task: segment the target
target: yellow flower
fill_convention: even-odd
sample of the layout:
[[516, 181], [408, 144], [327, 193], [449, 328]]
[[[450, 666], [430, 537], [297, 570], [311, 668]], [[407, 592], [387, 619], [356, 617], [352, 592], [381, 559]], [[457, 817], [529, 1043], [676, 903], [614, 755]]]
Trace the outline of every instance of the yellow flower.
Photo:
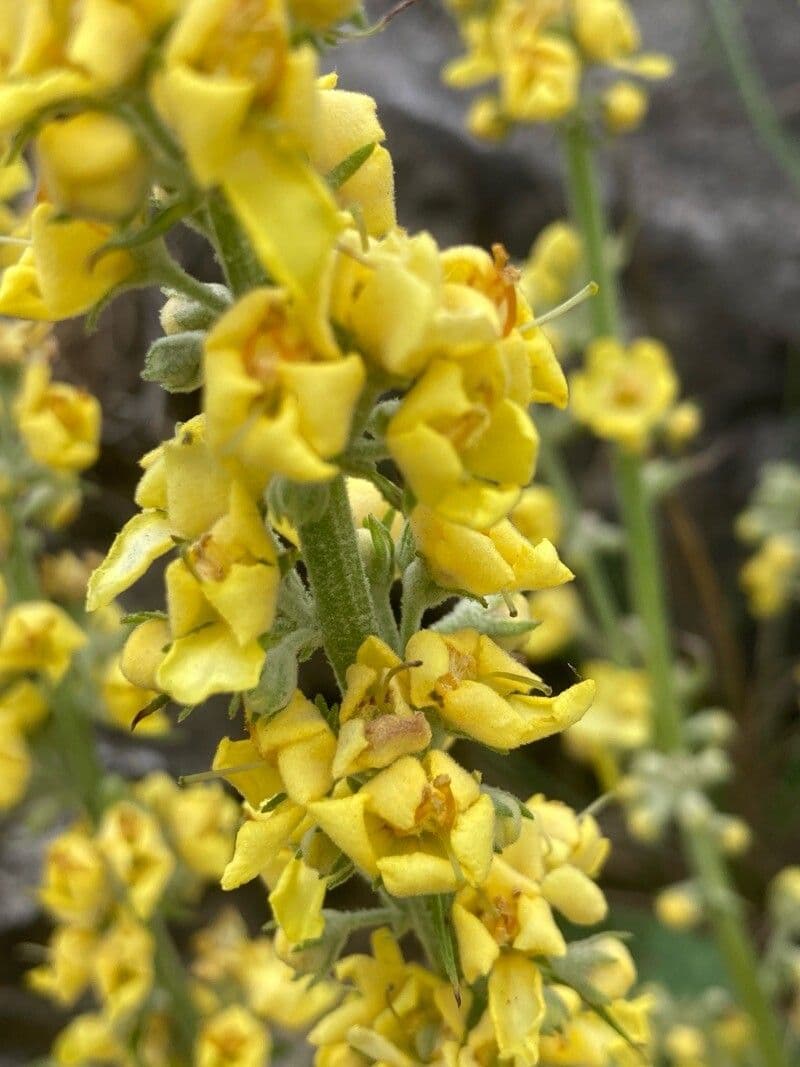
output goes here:
[[579, 816], [566, 805], [536, 795], [526, 803], [535, 818], [522, 820], [519, 838], [493, 858], [487, 878], [480, 886], [461, 889], [455, 898], [452, 915], [463, 973], [470, 983], [490, 973], [504, 953], [538, 956], [562, 956], [567, 948], [552, 911], [558, 911], [573, 923], [590, 926], [604, 919], [607, 909], [605, 898], [595, 882], [611, 846], [591, 816]]
[[127, 1065], [129, 1061], [124, 1047], [115, 1034], [109, 1021], [104, 1015], [87, 1013], [74, 1017], [57, 1036], [53, 1049], [53, 1055], [59, 1067], [84, 1067], [86, 1063], [115, 1064]]
[[464, 882], [480, 883], [486, 875], [491, 860], [494, 829], [494, 811], [490, 797], [481, 794], [477, 781], [442, 751], [433, 750], [420, 760], [410, 756], [402, 757], [361, 786], [354, 794], [343, 788], [332, 797], [310, 803], [309, 813], [333, 842], [371, 878], [381, 878], [388, 892], [398, 897], [451, 891]]
[[533, 742], [563, 730], [580, 719], [591, 705], [594, 692], [594, 682], [584, 680], [555, 697], [536, 694], [535, 690], [546, 690], [542, 680], [497, 645], [492, 639], [473, 630], [443, 635], [424, 629], [413, 636], [406, 647], [406, 661], [421, 663], [409, 670], [411, 703], [415, 708], [432, 707], [442, 719], [446, 727], [495, 748], [508, 749]]
[[54, 917], [62, 922], [93, 926], [109, 907], [112, 897], [105, 864], [96, 844], [85, 830], [78, 825], [55, 838], [47, 847], [39, 899], [42, 904]]
[[486, 595], [503, 591], [542, 589], [569, 581], [573, 578], [572, 572], [562, 564], [553, 545], [546, 539], [533, 544], [508, 519], [504, 519], [482, 532], [444, 519], [428, 507], [419, 504], [411, 513], [411, 524], [418, 550], [425, 561], [434, 580], [444, 588], [462, 590], [478, 595]]
[[[501, 255], [499, 263], [482, 249], [464, 246], [440, 253], [432, 237], [424, 232], [410, 237], [402, 230], [393, 230], [381, 241], [370, 240], [366, 251], [361, 249], [360, 238], [354, 230], [343, 234], [334, 268], [331, 301], [331, 318], [352, 337], [365, 358], [393, 376], [405, 379], [416, 377], [438, 354], [458, 359], [477, 352], [510, 334], [517, 322], [516, 274], [505, 266], [507, 257]], [[524, 344], [527, 367], [523, 355], [517, 351], [516, 374], [529, 375], [524, 386], [532, 392], [534, 378], [541, 380], [541, 389], [550, 384], [543, 379], [553, 373], [540, 339], [534, 332]], [[515, 334], [514, 348], [523, 347], [523, 336]]]
[[[518, 0], [505, 0], [488, 17], [479, 15], [465, 21], [462, 26], [468, 49], [467, 54], [446, 66], [443, 76], [447, 83], [460, 88], [466, 88], [497, 78], [497, 97], [481, 97], [473, 106], [470, 116], [472, 132], [502, 133], [502, 126], [510, 121], [525, 122], [554, 121], [565, 116], [576, 107], [580, 73], [580, 62], [574, 46], [560, 34], [550, 32], [553, 14], [558, 14], [553, 5], [523, 3]], [[496, 117], [486, 123], [490, 108]]]
[[28, 679], [21, 679], [8, 686], [0, 696], [0, 727], [10, 727], [24, 734], [34, 732], [49, 714], [49, 706], [39, 686]]
[[97, 946], [97, 937], [94, 931], [77, 926], [68, 925], [59, 927], [54, 931], [47, 949], [47, 962], [27, 972], [26, 983], [38, 994], [49, 997], [64, 1007], [70, 1007], [83, 992], [90, 981], [92, 970], [92, 958]]
[[[100, 561], [100, 555], [92, 550], [76, 553], [66, 549], [56, 553], [44, 555], [39, 559], [39, 571], [43, 594], [50, 600], [79, 602], [84, 599], [88, 580], [92, 571]], [[114, 628], [119, 623], [115, 619]]]
[[93, 980], [105, 1014], [112, 1023], [130, 1017], [142, 1003], [152, 988], [154, 973], [154, 944], [152, 936], [145, 926], [127, 917], [122, 917], [105, 933], [93, 956]]
[[531, 248], [521, 273], [521, 287], [531, 305], [537, 309], [556, 305], [569, 295], [569, 286], [579, 268], [582, 258], [582, 241], [574, 227], [566, 221], [560, 220], [545, 227], [538, 235]]
[[284, 290], [264, 288], [248, 293], [216, 323], [205, 343], [205, 405], [209, 443], [219, 456], [237, 458], [262, 490], [273, 474], [282, 474], [297, 481], [318, 481], [332, 477], [338, 469], [327, 461], [343, 450], [347, 442], [353, 412], [364, 382], [364, 368], [357, 354], [341, 356], [331, 336], [324, 350], [312, 343], [288, 294]]
[[756, 618], [767, 618], [777, 616], [787, 609], [795, 592], [800, 572], [800, 546], [790, 535], [774, 534], [767, 537], [759, 549], [743, 566], [740, 573], [740, 583], [747, 594], [750, 610]]
[[[132, 684], [123, 673], [120, 666], [120, 656], [115, 656], [108, 664], [103, 676], [101, 690], [105, 710], [108, 721], [125, 730], [130, 730], [136, 715], [151, 703], [158, 695], [156, 691], [139, 687]], [[160, 736], [169, 732], [171, 728], [170, 720], [163, 710], [157, 710], [140, 721], [136, 728], [138, 734]]]
[[464, 1007], [459, 1009], [452, 988], [445, 982], [418, 964], [405, 962], [395, 939], [387, 929], [379, 929], [371, 935], [372, 956], [356, 955], [342, 958], [336, 966], [336, 976], [348, 990], [342, 1003], [322, 1018], [309, 1035], [309, 1041], [318, 1048], [315, 1062], [321, 1067], [329, 1067], [371, 1063], [403, 1065], [425, 1062], [454, 1063], [465, 1027], [464, 1020], [469, 999], [467, 991]]
[[57, 471], [79, 472], [92, 465], [98, 457], [101, 414], [100, 405], [96, 398], [84, 391], [65, 383], [51, 383], [49, 363], [37, 359], [27, 365], [21, 389], [14, 403], [14, 414], [20, 433], [31, 456], [38, 463]]
[[[257, 718], [251, 725], [251, 738], [243, 741], [221, 740], [212, 766], [240, 792], [246, 801], [246, 818], [237, 835], [234, 853], [222, 877], [222, 889], [232, 889], [262, 874], [273, 890], [285, 866], [303, 835], [312, 825], [305, 812], [309, 802], [325, 795], [333, 783], [331, 767], [336, 745], [336, 738], [317, 708], [298, 691], [285, 709], [266, 722]], [[266, 811], [260, 811], [261, 805], [269, 800], [273, 802]]]
[[698, 404], [692, 401], [684, 401], [677, 404], [669, 414], [665, 424], [665, 432], [668, 443], [674, 449], [678, 450], [683, 448], [690, 442], [696, 438], [702, 428], [703, 418], [702, 411]]
[[355, 663], [348, 667], [346, 674], [346, 687], [339, 714], [339, 730], [332, 770], [335, 779], [390, 765], [401, 756], [423, 751], [431, 741], [431, 731], [425, 716], [410, 707], [407, 674], [399, 657], [377, 637], [371, 636], [366, 639], [359, 649]]
[[528, 659], [533, 662], [549, 659], [559, 654], [579, 633], [582, 621], [582, 610], [579, 596], [571, 586], [533, 593], [528, 599], [528, 613], [530, 618], [537, 623], [537, 627], [525, 635], [518, 647], [520, 652]]
[[387, 430], [386, 440], [391, 454], [418, 500], [450, 521], [483, 530], [504, 518], [533, 474], [539, 438], [525, 407], [528, 397], [508, 390], [508, 370], [500, 350], [495, 346], [478, 355], [460, 360], [436, 359], [404, 397]]
[[113, 222], [131, 217], [141, 205], [146, 192], [148, 179], [148, 163], [137, 138], [128, 125], [111, 114], [97, 111], [87, 111], [46, 123], [36, 140], [40, 176], [46, 198], [61, 211], [67, 214]]
[[286, 10], [280, 0], [243, 4], [238, 0], [188, 0], [175, 23], [166, 44], [163, 66], [152, 84], [157, 106], [185, 149], [192, 170], [204, 185], [220, 184], [271, 276], [303, 298], [314, 298], [342, 223], [328, 187], [302, 154], [311, 146], [317, 106], [316, 55], [310, 44], [291, 48]]
[[245, 136], [246, 122], [252, 116], [271, 121], [285, 140], [292, 136], [300, 146], [310, 142], [315, 104], [316, 59], [310, 45], [291, 50], [286, 6], [278, 0], [249, 0], [245, 4], [234, 0], [188, 0], [171, 30], [164, 49], [162, 69], [157, 74], [152, 87], [157, 106], [176, 133], [199, 180], [208, 185], [218, 182]]
[[586, 56], [592, 61], [608, 63], [632, 54], [640, 48], [640, 33], [634, 16], [625, 0], [574, 0], [574, 30], [577, 40]]
[[271, 1040], [268, 1029], [242, 1005], [234, 1004], [217, 1013], [201, 1025], [197, 1039], [193, 1061], [199, 1067], [261, 1067], [268, 1062], [271, 1048]]
[[210, 881], [219, 881], [230, 858], [233, 847], [235, 831], [238, 826], [238, 807], [219, 784], [189, 786], [176, 790], [168, 811], [167, 824], [173, 844], [181, 860], [196, 874]]
[[215, 459], [206, 439], [205, 417], [201, 415], [178, 426], [174, 437], [145, 455], [139, 462], [144, 471], [136, 490], [135, 499], [142, 511], [127, 522], [115, 539], [104, 561], [92, 574], [87, 588], [87, 610], [91, 612], [109, 604], [143, 575], [154, 561], [174, 547], [176, 541], [193, 541], [205, 534], [228, 511], [231, 502], [232, 480], [230, 473]]
[[113, 289], [131, 276], [134, 269], [134, 260], [127, 251], [113, 251], [95, 258], [96, 254], [113, 234], [113, 229], [103, 223], [80, 219], [59, 220], [54, 205], [45, 202], [37, 205], [31, 215], [31, 245], [24, 249], [19, 259], [5, 269], [0, 280], [0, 314], [29, 319], [55, 321], [72, 317], [90, 309]]
[[489, 1011], [494, 1028], [498, 1051], [501, 1059], [513, 1059], [516, 1064], [532, 1065], [537, 1063], [539, 1055], [539, 1035], [545, 1012], [545, 1005], [541, 972], [533, 962], [516, 953], [510, 953], [501, 957], [493, 968], [488, 981]]
[[670, 928], [678, 930], [688, 930], [693, 928], [702, 920], [704, 912], [701, 900], [697, 891], [691, 883], [670, 886], [659, 892], [655, 899], [654, 906], [655, 913], [661, 923]]
[[647, 744], [651, 735], [652, 699], [648, 675], [644, 670], [621, 668], [612, 663], [598, 660], [583, 664], [583, 672], [596, 683], [596, 692], [593, 705], [581, 721], [570, 728], [564, 735], [565, 744], [569, 752], [577, 758], [594, 764], [597, 772], [607, 787], [611, 787], [616, 783], [618, 754], [633, 751]]
[[146, 919], [153, 913], [173, 873], [175, 861], [164, 840], [157, 820], [138, 805], [129, 801], [121, 801], [104, 812], [96, 837], [97, 847], [107, 862], [115, 878], [125, 889], [133, 910], [139, 918]]
[[616, 441], [625, 448], [637, 452], [646, 450], [656, 429], [664, 420], [675, 399], [678, 383], [668, 351], [657, 341], [645, 338], [635, 340], [626, 351], [618, 341], [603, 337], [591, 343], [586, 353], [585, 370], [573, 375], [570, 383], [573, 411], [576, 418], [590, 427], [598, 436]]
[[40, 110], [60, 101], [109, 90], [124, 83], [137, 72], [154, 37], [175, 12], [181, 0], [79, 0], [71, 5], [31, 3], [20, 6], [11, 5], [3, 17], [5, 34], [0, 92], [0, 129], [9, 130], [25, 122]]
[[367, 233], [380, 238], [396, 226], [393, 165], [389, 153], [383, 145], [385, 134], [377, 118], [375, 101], [365, 94], [336, 89], [336, 79], [334, 75], [327, 79], [319, 96], [319, 115], [311, 150], [311, 160], [319, 172], [326, 175], [360, 148], [370, 144], [375, 146], [367, 159], [359, 168], [336, 192], [336, 199], [343, 208], [354, 212], [356, 221], [363, 220]]
[[650, 1062], [648, 1051], [650, 1040], [650, 1018], [654, 1005], [652, 995], [646, 994], [633, 1000], [620, 999], [612, 1001], [608, 1008], [608, 1022], [591, 1009], [583, 1008], [579, 999], [567, 987], [558, 987], [558, 996], [569, 1016], [566, 1022], [553, 1033], [542, 1034], [540, 1042], [540, 1067], [604, 1067], [610, 1064], [621, 1067], [637, 1067], [643, 1062]]
[[533, 545], [545, 539], [557, 545], [562, 538], [563, 524], [559, 501], [553, 490], [545, 486], [535, 485], [523, 489], [519, 500], [510, 513], [511, 521]]
[[602, 97], [602, 110], [604, 123], [611, 132], [617, 134], [630, 132], [638, 128], [646, 115], [648, 104], [648, 94], [642, 87], [627, 79], [623, 79], [614, 83], [605, 90]]
[[5, 673], [29, 671], [40, 672], [53, 682], [58, 682], [68, 670], [74, 654], [86, 644], [87, 639], [84, 633], [62, 609], [47, 601], [30, 601], [12, 606], [4, 617], [0, 634], [0, 674]]
[[255, 1014], [280, 1026], [294, 1029], [305, 1028], [338, 1000], [341, 992], [336, 983], [329, 981], [315, 981], [313, 975], [301, 977], [277, 955], [272, 942], [264, 937], [247, 941], [240, 954], [240, 961], [236, 973], [243, 988], [247, 1004]]
[[0, 811], [5, 811], [15, 806], [25, 794], [31, 775], [33, 765], [29, 749], [22, 734], [13, 724], [0, 721]]
[[158, 618], [147, 620], [136, 627], [129, 636], [123, 648], [120, 659], [120, 671], [130, 684], [141, 690], [158, 691], [157, 674], [164, 657], [164, 651], [171, 639], [169, 626], [166, 621]]

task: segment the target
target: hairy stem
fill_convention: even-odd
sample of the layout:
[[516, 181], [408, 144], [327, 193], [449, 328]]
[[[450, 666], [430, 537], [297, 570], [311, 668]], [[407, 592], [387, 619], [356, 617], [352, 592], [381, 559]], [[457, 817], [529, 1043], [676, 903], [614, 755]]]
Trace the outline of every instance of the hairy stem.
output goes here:
[[359, 647], [367, 636], [378, 633], [377, 621], [353, 525], [353, 520], [343, 476], [339, 475], [329, 485], [320, 487], [318, 492], [327, 494], [327, 506], [315, 517], [298, 525], [301, 549], [322, 630], [324, 647], [341, 689], [344, 690], [346, 670], [355, 660]]

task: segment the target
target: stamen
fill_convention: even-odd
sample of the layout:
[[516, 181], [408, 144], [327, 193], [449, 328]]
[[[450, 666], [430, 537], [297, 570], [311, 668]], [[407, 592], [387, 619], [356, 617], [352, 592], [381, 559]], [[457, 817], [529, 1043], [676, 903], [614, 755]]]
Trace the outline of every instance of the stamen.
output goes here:
[[594, 297], [599, 291], [600, 287], [596, 282], [591, 281], [578, 292], [559, 305], [529, 323], [524, 324], [520, 328], [521, 333], [529, 332], [538, 327], [561, 316], [587, 300]]

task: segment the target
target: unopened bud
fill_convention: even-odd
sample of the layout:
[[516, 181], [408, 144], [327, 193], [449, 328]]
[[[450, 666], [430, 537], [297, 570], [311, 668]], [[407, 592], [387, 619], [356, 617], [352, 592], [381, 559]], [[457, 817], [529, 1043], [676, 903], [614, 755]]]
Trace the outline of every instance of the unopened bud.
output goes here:
[[152, 344], [145, 357], [145, 364], [141, 376], [145, 381], [156, 382], [169, 393], [183, 393], [195, 391], [203, 384], [202, 358], [205, 334], [201, 331], [188, 331], [161, 338]]
[[655, 912], [658, 918], [664, 925], [677, 930], [689, 930], [698, 924], [703, 917], [703, 908], [696, 888], [690, 883], [683, 883], [665, 889], [658, 894], [655, 900]]
[[[159, 314], [161, 327], [168, 337], [179, 333], [208, 330], [218, 315], [208, 305], [192, 299], [182, 294], [174, 293], [166, 300]], [[210, 299], [218, 301], [221, 307], [230, 302], [230, 294], [224, 285], [211, 283], [206, 286]]]

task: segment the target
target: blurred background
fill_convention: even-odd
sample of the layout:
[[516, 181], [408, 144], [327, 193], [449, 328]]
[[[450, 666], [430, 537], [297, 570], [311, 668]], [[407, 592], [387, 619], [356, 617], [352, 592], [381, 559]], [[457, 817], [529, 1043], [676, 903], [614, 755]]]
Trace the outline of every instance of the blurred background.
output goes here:
[[[605, 152], [608, 200], [629, 252], [622, 282], [631, 334], [657, 336], [671, 349], [686, 395], [700, 402], [706, 423], [697, 448], [709, 460], [665, 510], [670, 594], [680, 628], [703, 637], [714, 653], [716, 677], [706, 699], [732, 708], [741, 726], [737, 780], [723, 804], [753, 826], [754, 847], [736, 867], [756, 925], [763, 886], [780, 867], [800, 861], [800, 737], [796, 692], [763, 662], [756, 681], [755, 635], [736, 582], [743, 554], [731, 531], [766, 459], [800, 459], [800, 194], [762, 145], [746, 116], [715, 39], [704, 0], [635, 0], [645, 47], [673, 55], [677, 69], [673, 79], [653, 88], [650, 115], [640, 132], [619, 140]], [[374, 95], [395, 163], [399, 222], [411, 229], [428, 228], [442, 244], [502, 242], [521, 261], [542, 226], [566, 214], [559, 147], [553, 131], [526, 128], [498, 147], [478, 143], [464, 131], [466, 98], [440, 85], [440, 67], [461, 50], [451, 20], [433, 0], [419, 0], [376, 37], [344, 44], [322, 62], [339, 71], [341, 87]], [[103, 550], [130, 514], [139, 456], [171, 433], [175, 422], [196, 413], [198, 396], [170, 396], [139, 379], [144, 351], [158, 332], [158, 294], [128, 294], [107, 311], [90, 337], [78, 320], [60, 327], [61, 355], [55, 371], [100, 396], [104, 412], [103, 448], [78, 526], [68, 533], [73, 547]], [[21, 990], [20, 978], [30, 961], [24, 945], [47, 937], [31, 887], [36, 884], [41, 842], [24, 813], [0, 825], [0, 1049], [0, 1065], [23, 1064], [44, 1053], [63, 1021], [51, 1005]], [[715, 952], [701, 937], [662, 932], [651, 917], [652, 891], [683, 876], [676, 850], [632, 845], [612, 812], [603, 819], [615, 849], [604, 882], [614, 906], [609, 926], [635, 932], [634, 951], [645, 979], [655, 976], [688, 995], [718, 978]], [[800, 14], [795, 0], [742, 0], [746, 34], [786, 129], [800, 140]], [[227, 724], [224, 708], [211, 707], [191, 717], [171, 739], [152, 744], [109, 734], [103, 752], [109, 766], [132, 778], [164, 765], [181, 774], [203, 769]], [[524, 796], [540, 788], [581, 808], [597, 795], [596, 784], [554, 741], [483, 767], [487, 778]], [[587, 506], [609, 514], [613, 504], [604, 455], [579, 441], [569, 456]], [[198, 239], [186, 232], [178, 240], [184, 266], [204, 280], [217, 280], [216, 265]], [[152, 572], [125, 605], [153, 607], [161, 597], [158, 575]], [[249, 912], [255, 926], [265, 919], [264, 893], [250, 885]], [[556, 686], [572, 677], [567, 662], [546, 667], [547, 680]], [[307, 668], [324, 688], [324, 666], [314, 660]], [[800, 651], [797, 631], [784, 647]], [[372, 4], [371, 18], [386, 10]]]

